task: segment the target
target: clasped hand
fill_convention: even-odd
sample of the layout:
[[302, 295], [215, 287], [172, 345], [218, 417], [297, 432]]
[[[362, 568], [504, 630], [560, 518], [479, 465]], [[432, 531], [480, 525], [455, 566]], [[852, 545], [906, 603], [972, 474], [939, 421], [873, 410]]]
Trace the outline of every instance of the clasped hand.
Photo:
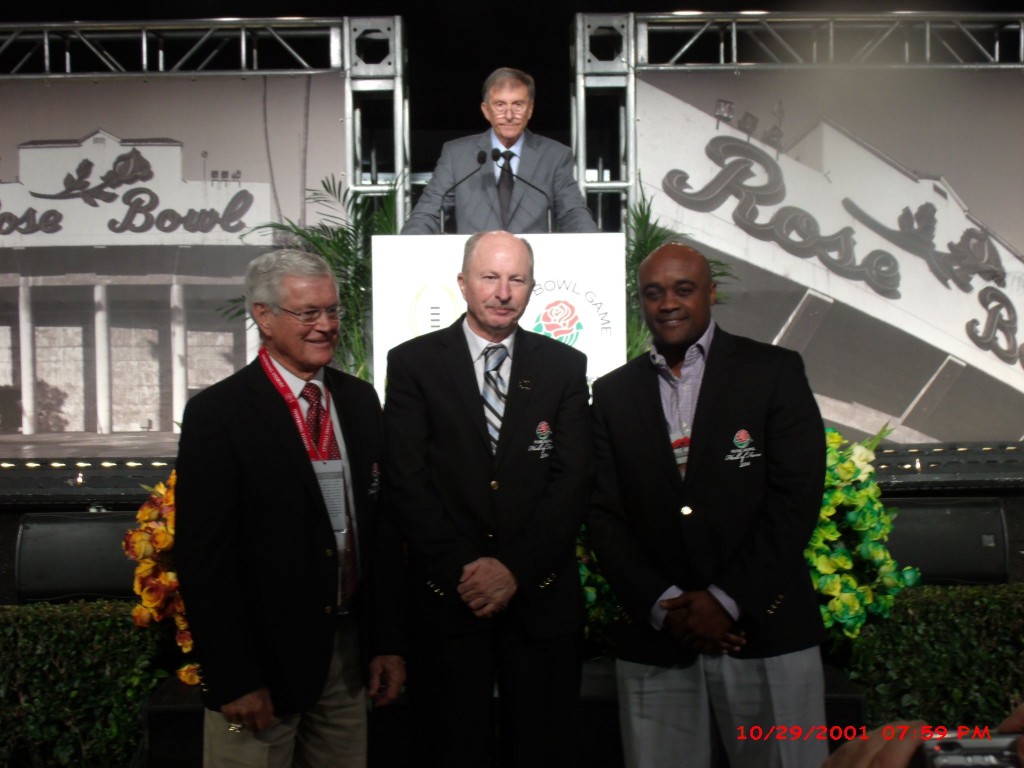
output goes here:
[[697, 652], [717, 655], [737, 652], [747, 643], [743, 632], [734, 632], [735, 621], [709, 591], [702, 590], [686, 592], [676, 597], [660, 601], [659, 605], [666, 610], [664, 627], [676, 641]]
[[506, 607], [516, 591], [517, 583], [514, 576], [504, 564], [492, 557], [483, 557], [464, 565], [457, 590], [463, 601], [477, 617], [484, 618], [492, 617]]

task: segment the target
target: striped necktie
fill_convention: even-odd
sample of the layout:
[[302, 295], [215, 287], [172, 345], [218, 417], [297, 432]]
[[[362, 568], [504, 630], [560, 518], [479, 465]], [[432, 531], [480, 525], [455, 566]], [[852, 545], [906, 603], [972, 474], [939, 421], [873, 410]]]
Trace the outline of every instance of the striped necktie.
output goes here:
[[484, 350], [485, 362], [484, 382], [482, 392], [484, 404], [484, 410], [492, 453], [496, 452], [497, 444], [504, 412], [507, 389], [506, 383], [500, 373], [500, 367], [509, 353], [503, 344], [488, 345]]

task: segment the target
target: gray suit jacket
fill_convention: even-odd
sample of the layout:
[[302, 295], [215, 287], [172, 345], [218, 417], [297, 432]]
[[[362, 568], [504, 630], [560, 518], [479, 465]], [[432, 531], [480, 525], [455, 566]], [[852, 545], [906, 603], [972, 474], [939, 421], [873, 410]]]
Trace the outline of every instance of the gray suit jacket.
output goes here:
[[[491, 152], [491, 130], [445, 143], [432, 177], [400, 234], [433, 234], [441, 231], [440, 214], [443, 201], [448, 217], [453, 210], [457, 231], [462, 234], [505, 229], [515, 234], [558, 232], [597, 232], [596, 227], [573, 175], [573, 158], [569, 148], [555, 141], [527, 131], [513, 191], [511, 216], [507, 228], [502, 223]], [[445, 194], [455, 183], [469, 175], [452, 193]], [[481, 165], [477, 164], [479, 152], [484, 152], [487, 160]], [[548, 224], [548, 206], [552, 208], [552, 229]], [[526, 180], [545, 192], [532, 188]]]

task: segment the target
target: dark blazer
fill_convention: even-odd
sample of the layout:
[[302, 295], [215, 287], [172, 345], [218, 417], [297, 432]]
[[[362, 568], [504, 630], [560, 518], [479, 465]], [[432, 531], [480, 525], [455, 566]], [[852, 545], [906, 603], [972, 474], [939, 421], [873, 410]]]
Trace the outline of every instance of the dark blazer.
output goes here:
[[717, 327], [709, 350], [692, 430], [692, 442], [685, 482], [680, 476], [671, 449], [661, 404], [656, 370], [645, 353], [598, 380], [594, 387], [596, 487], [588, 521], [598, 562], [631, 620], [622, 630], [617, 654], [627, 660], [663, 666], [689, 663], [694, 659], [665, 634], [654, 631], [649, 622], [650, 609], [672, 583], [684, 590], [701, 590], [716, 584], [737, 602], [748, 643], [738, 657], [767, 657], [810, 647], [823, 640], [823, 623], [802, 552], [816, 524], [824, 485], [824, 428], [798, 353], [729, 334]]
[[516, 335], [506, 407], [496, 455], [491, 455], [480, 394], [460, 318], [453, 326], [408, 341], [389, 352], [385, 413], [389, 450], [388, 493], [394, 515], [411, 554], [412, 599], [420, 630], [446, 633], [485, 630], [491, 621], [474, 617], [455, 591], [464, 565], [483, 556], [495, 557], [513, 572], [519, 585], [508, 609], [534, 637], [553, 637], [579, 630], [581, 619], [581, 595], [574, 555], [574, 540], [586, 508], [592, 473], [592, 438], [584, 355], [568, 346], [520, 328]]
[[[337, 621], [335, 614], [338, 558], [328, 514], [310, 462], [288, 408], [257, 361], [196, 395], [185, 406], [177, 463], [175, 559], [202, 672], [205, 704], [214, 709], [252, 690], [269, 686], [277, 716], [302, 712], [318, 700], [326, 678]], [[356, 613], [371, 645], [363, 652], [403, 654], [401, 549], [380, 514], [384, 448], [379, 401], [371, 385], [343, 373], [325, 368], [325, 381], [339, 415], [352, 477], [361, 567]]]
[[[574, 176], [574, 165], [571, 150], [563, 144], [527, 131], [516, 175], [542, 189], [549, 199], [520, 179], [516, 179], [513, 188], [511, 220], [508, 226], [503, 228], [491, 152], [491, 129], [481, 134], [462, 138], [445, 143], [432, 177], [400, 234], [432, 234], [440, 231], [440, 212], [443, 194], [457, 181], [473, 173], [444, 200], [449, 218], [453, 205], [457, 232], [463, 234], [506, 229], [515, 234], [557, 232], [597, 232], [596, 226], [581, 194]], [[486, 156], [485, 162], [478, 166], [477, 157], [482, 150]], [[552, 230], [548, 224], [548, 204], [552, 207]]]

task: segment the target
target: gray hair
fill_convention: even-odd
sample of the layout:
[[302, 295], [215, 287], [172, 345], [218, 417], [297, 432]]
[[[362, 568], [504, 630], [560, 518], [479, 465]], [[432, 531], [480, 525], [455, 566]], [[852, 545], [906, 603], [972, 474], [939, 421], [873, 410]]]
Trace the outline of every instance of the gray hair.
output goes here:
[[[492, 234], [512, 234], [501, 230], [478, 232], [470, 236], [465, 243], [461, 270], [464, 275], [467, 271], [470, 259], [474, 253], [479, 242], [485, 235]], [[525, 247], [528, 254], [529, 266], [529, 274], [531, 282], [533, 281], [534, 265], [534, 253], [531, 244], [523, 237], [512, 235], [515, 239], [520, 241]]]
[[245, 290], [246, 310], [252, 317], [254, 304], [277, 306], [281, 300], [281, 283], [286, 276], [311, 277], [328, 277], [334, 280], [335, 276], [327, 262], [319, 255], [294, 249], [281, 249], [266, 253], [254, 259], [249, 263], [245, 278]]
[[497, 86], [505, 85], [510, 82], [515, 82], [526, 86], [530, 103], [535, 101], [535, 83], [533, 77], [521, 70], [507, 67], [503, 67], [495, 70], [485, 79], [482, 90], [483, 103], [489, 103], [490, 91]]

